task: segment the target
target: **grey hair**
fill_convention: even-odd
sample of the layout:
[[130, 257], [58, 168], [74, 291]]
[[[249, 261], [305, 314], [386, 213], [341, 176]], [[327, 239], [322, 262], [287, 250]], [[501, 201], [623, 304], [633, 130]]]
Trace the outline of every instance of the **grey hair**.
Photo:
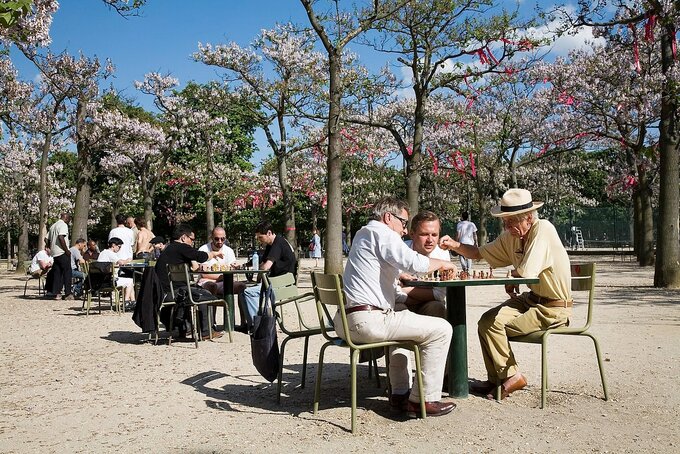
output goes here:
[[390, 197], [386, 197], [376, 202], [373, 207], [371, 219], [374, 220], [380, 221], [385, 213], [390, 213], [399, 215], [403, 209], [409, 212], [410, 208], [407, 202], [396, 198]]
[[532, 224], [539, 220], [539, 216], [537, 210], [533, 210], [528, 212], [502, 218], [504, 220], [506, 220], [512, 224], [518, 223], [524, 220], [531, 220]]

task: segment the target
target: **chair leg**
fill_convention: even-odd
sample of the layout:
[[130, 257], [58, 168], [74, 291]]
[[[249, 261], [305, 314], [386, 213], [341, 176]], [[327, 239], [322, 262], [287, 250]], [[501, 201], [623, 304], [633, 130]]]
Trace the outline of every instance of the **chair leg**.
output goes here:
[[547, 398], [548, 378], [548, 367], [547, 348], [549, 332], [545, 332], [547, 333], [542, 337], [541, 350], [541, 362], [542, 366], [541, 377], [541, 404], [540, 408], [543, 409], [546, 405]]
[[318, 414], [318, 407], [320, 395], [321, 382], [322, 378], [323, 364], [324, 353], [326, 348], [331, 344], [326, 343], [320, 349], [318, 365], [317, 376], [315, 386], [314, 398], [313, 407], [313, 414]]
[[420, 350], [418, 346], [414, 344], [414, 348], [413, 350], [415, 359], [416, 367], [416, 381], [418, 385], [419, 393], [420, 404], [421, 416], [423, 419], [426, 418], [426, 414], [425, 399], [423, 385], [423, 380], [421, 364]]
[[192, 336], [193, 334], [195, 344], [195, 348], [198, 348], [198, 340], [197, 325], [196, 320], [197, 322], [197, 309], [195, 305], [192, 305], [191, 311], [192, 325]]
[[23, 295], [25, 298], [27, 290], [27, 286], [30, 280], [31, 279], [27, 279], [25, 283], [25, 286]]
[[304, 341], [303, 360], [303, 364], [301, 380], [301, 388], [305, 388], [306, 376], [306, 371], [308, 354], [309, 336], [305, 336]]
[[587, 333], [582, 333], [591, 338], [593, 341], [596, 353], [601, 379], [604, 395], [604, 400], [607, 401], [608, 399], [608, 395], [606, 382], [603, 365], [601, 356], [601, 352], [599, 347], [599, 343], [595, 337], [591, 334], [586, 332]]
[[287, 336], [282, 342], [280, 348], [279, 367], [277, 381], [278, 379], [277, 388], [277, 403], [279, 404], [281, 403], [282, 381], [282, 372], [284, 361], [285, 351], [285, 347], [287, 343], [291, 338]]
[[356, 366], [358, 362], [359, 350], [352, 350], [350, 366], [351, 366], [351, 432], [354, 434], [356, 430], [356, 405], [357, 395], [356, 372]]

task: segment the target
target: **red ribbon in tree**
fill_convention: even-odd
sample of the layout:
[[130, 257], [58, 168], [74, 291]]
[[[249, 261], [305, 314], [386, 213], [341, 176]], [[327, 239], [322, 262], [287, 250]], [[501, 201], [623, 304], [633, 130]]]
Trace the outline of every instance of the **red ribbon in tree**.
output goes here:
[[639, 51], [636, 33], [636, 29], [635, 24], [629, 24], [628, 26], [631, 31], [633, 38], [633, 49], [635, 64], [636, 71], [639, 73], [641, 72], [641, 67], [639, 57]]

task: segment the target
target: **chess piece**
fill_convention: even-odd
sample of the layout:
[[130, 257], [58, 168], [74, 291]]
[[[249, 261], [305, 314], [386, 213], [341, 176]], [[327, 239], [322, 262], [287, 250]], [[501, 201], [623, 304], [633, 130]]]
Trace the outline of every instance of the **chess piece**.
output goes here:
[[489, 273], [489, 278], [493, 278], [493, 268], [490, 267], [489, 270], [490, 270]]

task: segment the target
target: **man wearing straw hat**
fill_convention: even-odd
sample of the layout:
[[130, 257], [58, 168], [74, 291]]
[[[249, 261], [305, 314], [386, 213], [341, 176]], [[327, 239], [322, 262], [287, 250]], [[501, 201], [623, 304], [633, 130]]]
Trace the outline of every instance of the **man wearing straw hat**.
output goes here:
[[472, 387], [471, 391], [492, 398], [492, 389], [502, 382], [501, 399], [525, 387], [526, 379], [519, 371], [508, 338], [567, 324], [572, 309], [570, 262], [555, 227], [548, 221], [539, 218], [536, 210], [542, 206], [543, 202], [533, 201], [530, 191], [522, 189], [510, 189], [503, 194], [500, 204], [491, 210], [492, 216], [500, 218], [503, 224], [503, 231], [496, 240], [481, 247], [459, 243], [448, 236], [443, 237], [440, 242], [441, 248], [452, 250], [468, 258], [477, 259], [483, 258], [493, 267], [513, 266], [512, 275], [516, 277], [539, 277], [540, 283], [529, 285], [530, 292], [519, 293], [519, 285], [505, 285], [510, 299], [483, 314], [478, 324], [478, 332], [488, 376], [488, 380]]

